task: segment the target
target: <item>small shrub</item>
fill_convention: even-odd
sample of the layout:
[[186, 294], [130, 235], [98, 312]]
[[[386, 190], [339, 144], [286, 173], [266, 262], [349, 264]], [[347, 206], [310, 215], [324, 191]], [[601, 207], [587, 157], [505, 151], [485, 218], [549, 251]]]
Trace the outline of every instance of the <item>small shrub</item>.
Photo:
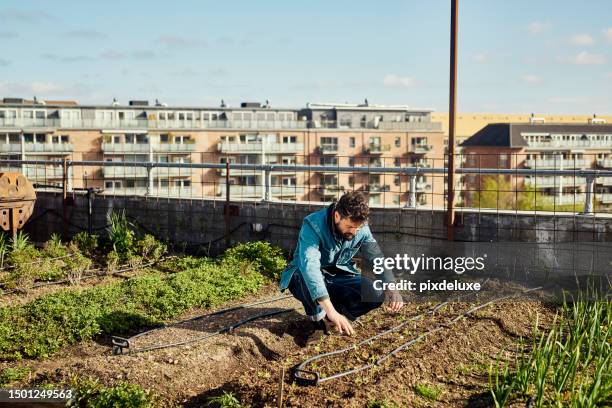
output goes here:
[[0, 386], [4, 387], [14, 382], [23, 380], [29, 373], [31, 371], [26, 367], [19, 367], [13, 368], [9, 367], [4, 369], [0, 373]]
[[73, 396], [68, 402], [66, 406], [76, 408], [106, 408], [110, 407], [133, 408], [149, 408], [154, 406], [154, 399], [150, 391], [144, 390], [137, 385], [123, 382], [116, 386], [112, 387], [106, 387], [102, 385], [96, 380], [87, 379], [75, 382], [74, 388], [75, 392]]
[[12, 252], [25, 250], [29, 245], [29, 239], [27, 235], [22, 231], [18, 231], [11, 239], [11, 250]]
[[214, 406], [218, 408], [245, 408], [236, 397], [231, 393], [223, 392], [222, 396], [212, 397], [208, 398], [207, 406]]
[[222, 257], [225, 259], [235, 259], [239, 261], [246, 261], [253, 262], [255, 266], [261, 273], [274, 279], [279, 279], [281, 274], [287, 263], [283, 255], [282, 249], [266, 242], [258, 241], [240, 244], [227, 250]]
[[99, 244], [98, 241], [98, 235], [88, 233], [84, 231], [80, 232], [74, 236], [71, 242], [75, 244], [82, 253], [89, 254], [93, 253], [97, 249]]
[[110, 217], [109, 239], [115, 252], [119, 255], [121, 261], [127, 261], [132, 254], [134, 243], [135, 235], [132, 224], [127, 219], [125, 212], [117, 213], [113, 212]]
[[137, 243], [137, 249], [138, 253], [144, 260], [149, 261], [155, 261], [159, 259], [165, 253], [167, 249], [166, 245], [156, 239], [153, 235], [145, 234], [143, 238], [139, 239]]

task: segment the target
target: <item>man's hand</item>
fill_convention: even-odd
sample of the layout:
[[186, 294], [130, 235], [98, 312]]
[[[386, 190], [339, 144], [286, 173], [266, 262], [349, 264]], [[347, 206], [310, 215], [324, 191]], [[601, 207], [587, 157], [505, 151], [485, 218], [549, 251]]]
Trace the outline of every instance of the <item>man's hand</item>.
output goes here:
[[335, 311], [331, 314], [327, 314], [327, 317], [335, 326], [339, 332], [341, 334], [345, 333], [350, 336], [354, 333], [354, 329], [348, 319], [343, 315]]
[[326, 298], [318, 302], [323, 309], [326, 313], [327, 317], [336, 327], [340, 334], [346, 333], [347, 335], [351, 335], [354, 333], [354, 329], [348, 319], [343, 315], [337, 312], [329, 298]]
[[385, 302], [392, 312], [398, 312], [403, 306], [404, 302], [402, 296], [396, 291], [386, 291], [385, 294]]

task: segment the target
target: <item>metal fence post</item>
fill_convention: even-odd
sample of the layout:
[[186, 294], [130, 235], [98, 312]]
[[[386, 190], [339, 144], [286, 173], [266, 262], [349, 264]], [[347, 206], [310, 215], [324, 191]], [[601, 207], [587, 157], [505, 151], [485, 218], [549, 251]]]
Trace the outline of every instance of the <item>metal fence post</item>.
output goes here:
[[270, 201], [271, 193], [271, 170], [269, 166], [266, 166], [265, 170], [264, 168], [265, 180], [264, 201]]
[[595, 176], [591, 175], [586, 177], [586, 191], [585, 198], [584, 215], [593, 215], [593, 189], [595, 178]]
[[152, 170], [153, 168], [151, 162], [149, 162], [146, 167], [147, 173], [147, 187], [146, 194], [147, 196], [151, 195], [151, 191], [153, 187], [153, 183]]

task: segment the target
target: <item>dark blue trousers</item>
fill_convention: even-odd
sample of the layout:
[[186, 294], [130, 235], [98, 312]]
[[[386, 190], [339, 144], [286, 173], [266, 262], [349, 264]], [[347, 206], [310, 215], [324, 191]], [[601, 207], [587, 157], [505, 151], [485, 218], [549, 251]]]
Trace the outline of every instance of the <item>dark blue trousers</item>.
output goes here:
[[[331, 274], [323, 271], [324, 281], [331, 301], [337, 311], [345, 316], [350, 320], [354, 320], [357, 318], [382, 305], [384, 298], [384, 292], [375, 290], [371, 280], [360, 275], [346, 274]], [[301, 302], [309, 318], [314, 321], [319, 321], [325, 316], [325, 312], [315, 300], [313, 300], [303, 279], [299, 270], [293, 274], [288, 288], [295, 298]]]

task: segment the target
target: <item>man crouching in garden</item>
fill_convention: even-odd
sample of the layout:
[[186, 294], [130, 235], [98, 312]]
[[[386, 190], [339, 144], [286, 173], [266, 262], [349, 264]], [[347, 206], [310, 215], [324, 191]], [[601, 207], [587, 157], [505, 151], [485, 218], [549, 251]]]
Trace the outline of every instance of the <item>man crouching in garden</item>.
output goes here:
[[[303, 305], [306, 313], [314, 323], [312, 335], [318, 332], [328, 333], [328, 325], [335, 327], [339, 332], [351, 335], [354, 331], [351, 321], [382, 305], [385, 300], [391, 311], [397, 312], [403, 305], [402, 297], [396, 292], [383, 292], [375, 290], [371, 280], [362, 276], [352, 261], [353, 256], [360, 250], [365, 264], [373, 264], [375, 258], [384, 257], [367, 224], [369, 213], [369, 207], [363, 194], [359, 192], [349, 192], [328, 207], [310, 214], [303, 221], [293, 259], [283, 272], [280, 284], [281, 291], [288, 289]], [[385, 274], [387, 281], [389, 275]]]

